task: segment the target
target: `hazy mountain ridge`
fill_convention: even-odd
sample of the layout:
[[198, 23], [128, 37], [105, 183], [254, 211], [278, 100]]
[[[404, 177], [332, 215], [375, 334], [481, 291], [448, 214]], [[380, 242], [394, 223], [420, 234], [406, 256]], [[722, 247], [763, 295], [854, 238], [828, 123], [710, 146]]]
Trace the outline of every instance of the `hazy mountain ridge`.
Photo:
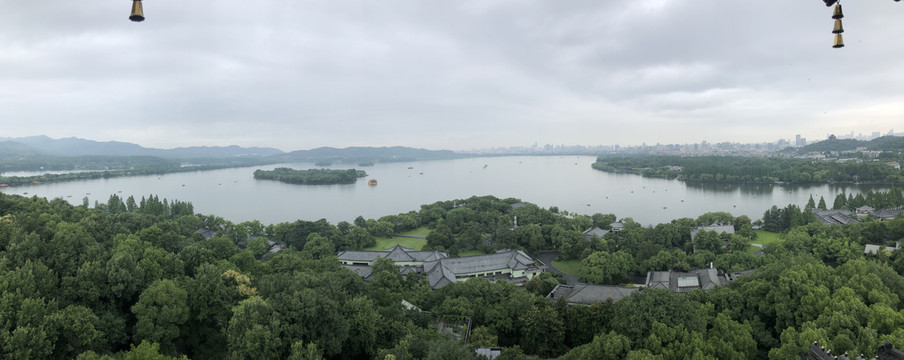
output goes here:
[[0, 157], [18, 156], [25, 155], [32, 155], [37, 153], [36, 150], [26, 145], [13, 141], [0, 141]]
[[211, 147], [207, 146], [183, 147], [168, 149], [146, 148], [133, 143], [114, 141], [103, 142], [72, 137], [56, 139], [41, 135], [37, 136], [14, 138], [0, 138], [0, 155], [5, 156], [36, 155], [70, 157], [83, 156], [150, 156], [168, 159], [192, 160], [197, 159], [209, 160], [224, 159], [258, 159], [268, 162], [284, 161], [289, 162], [310, 162], [325, 161], [345, 163], [362, 162], [391, 162], [425, 160], [436, 160], [462, 158], [467, 156], [448, 150], [432, 150], [399, 146], [385, 147], [351, 147], [345, 148], [323, 147], [307, 150], [298, 150], [287, 153], [275, 148], [261, 147], [243, 147], [235, 145]]
[[433, 150], [396, 146], [391, 147], [352, 147], [344, 148], [322, 147], [309, 150], [302, 150], [294, 151], [277, 157], [289, 161], [307, 162], [318, 161], [331, 161], [347, 163], [364, 161], [377, 162], [391, 162], [425, 160], [439, 160], [461, 158], [467, 156], [448, 150]]
[[[29, 149], [33, 152], [49, 155], [62, 156], [153, 156], [172, 159], [214, 158], [237, 157], [241, 156], [252, 157], [262, 157], [283, 154], [281, 150], [273, 148], [257, 147], [246, 148], [235, 145], [220, 147], [185, 147], [169, 149], [146, 148], [136, 144], [116, 141], [102, 142], [72, 137], [68, 138], [54, 139], [44, 135], [18, 138], [0, 138], [0, 141], [13, 142], [26, 147], [11, 147], [12, 150], [25, 152]], [[3, 147], [0, 151], [6, 150]]]

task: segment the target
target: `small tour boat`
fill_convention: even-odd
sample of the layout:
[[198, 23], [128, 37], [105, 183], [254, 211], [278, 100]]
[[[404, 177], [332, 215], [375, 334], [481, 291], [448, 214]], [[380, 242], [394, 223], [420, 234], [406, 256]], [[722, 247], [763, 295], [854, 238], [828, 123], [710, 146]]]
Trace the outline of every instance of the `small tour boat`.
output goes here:
[[375, 179], [371, 179], [368, 181], [368, 185], [371, 186], [376, 186], [377, 184], [377, 180]]

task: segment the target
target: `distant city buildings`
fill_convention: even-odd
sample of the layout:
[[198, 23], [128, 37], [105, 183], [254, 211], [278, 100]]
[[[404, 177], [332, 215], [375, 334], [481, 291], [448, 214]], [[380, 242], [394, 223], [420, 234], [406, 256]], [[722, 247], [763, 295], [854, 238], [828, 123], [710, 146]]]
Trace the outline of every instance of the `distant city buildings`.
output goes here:
[[[808, 145], [807, 139], [800, 134], [795, 134], [793, 139], [779, 139], [773, 142], [753, 143], [739, 143], [727, 142], [711, 143], [705, 140], [698, 143], [687, 144], [665, 144], [657, 143], [651, 146], [644, 142], [640, 145], [581, 145], [547, 144], [541, 145], [537, 143], [527, 146], [497, 147], [467, 151], [465, 153], [485, 155], [590, 155], [613, 154], [650, 154], [688, 156], [713, 155], [767, 156], [790, 147], [803, 147]], [[829, 140], [840, 139], [852, 139], [867, 141], [883, 136], [904, 136], [904, 133], [895, 133], [894, 129], [890, 129], [885, 134], [875, 130], [866, 135], [860, 133], [856, 134], [852, 131], [846, 134], [827, 134], [825, 138]]]

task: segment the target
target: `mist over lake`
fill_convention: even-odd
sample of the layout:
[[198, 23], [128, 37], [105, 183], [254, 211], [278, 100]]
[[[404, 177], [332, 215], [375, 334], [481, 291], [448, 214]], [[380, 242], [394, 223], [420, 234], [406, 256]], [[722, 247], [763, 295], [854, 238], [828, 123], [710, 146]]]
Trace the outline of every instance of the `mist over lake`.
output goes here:
[[[686, 183], [675, 180], [644, 178], [636, 175], [604, 173], [589, 167], [597, 159], [592, 156], [521, 156], [385, 163], [362, 167], [352, 164], [334, 164], [325, 168], [366, 170], [368, 176], [348, 185], [297, 185], [252, 178], [255, 169], [271, 170], [279, 166], [299, 169], [322, 168], [311, 163], [292, 163], [197, 172], [56, 183], [2, 189], [2, 193], [64, 199], [73, 204], [80, 204], [87, 195], [91, 206], [97, 201], [105, 203], [112, 193], [124, 197], [133, 196], [137, 199], [151, 194], [193, 203], [195, 212], [220, 216], [233, 222], [259, 220], [265, 224], [325, 218], [330, 222], [349, 221], [360, 215], [368, 218], [419, 210], [422, 204], [487, 195], [503, 198], [513, 197], [544, 207], [556, 206], [561, 210], [579, 214], [614, 213], [620, 218], [630, 217], [643, 224], [654, 224], [682, 217], [696, 217], [706, 212], [724, 211], [757, 219], [772, 205], [783, 207], [790, 203], [803, 207], [811, 194], [817, 202], [822, 195], [829, 205], [837, 194], [888, 188], [879, 186], [839, 185], [800, 185]], [[367, 186], [368, 179], [378, 179], [378, 186]]]

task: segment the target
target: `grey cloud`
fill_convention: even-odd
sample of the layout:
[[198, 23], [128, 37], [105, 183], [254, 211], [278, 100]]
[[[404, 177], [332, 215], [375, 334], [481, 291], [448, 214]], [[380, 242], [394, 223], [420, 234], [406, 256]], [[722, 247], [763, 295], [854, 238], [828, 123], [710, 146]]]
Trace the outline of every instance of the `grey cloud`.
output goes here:
[[[903, 48], [894, 41], [904, 30], [899, 18], [904, 7], [889, 0], [845, 5], [846, 49], [831, 49], [830, 11], [817, 1], [791, 2], [776, 0], [736, 2], [642, 0], [629, 2], [476, 0], [451, 2], [398, 0], [379, 1], [293, 1], [145, 2], [146, 22], [135, 25], [127, 20], [128, 1], [87, 0], [76, 2], [6, 2], [0, 9], [11, 18], [0, 23], [0, 115], [7, 135], [77, 136], [95, 139], [133, 141], [148, 146], [227, 145], [271, 145], [290, 150], [320, 146], [399, 145], [460, 149], [539, 142], [595, 144], [698, 141], [705, 138], [760, 142], [807, 131], [830, 114], [870, 114], [880, 127], [904, 116], [900, 95], [904, 88]], [[855, 125], [834, 118], [840, 133]], [[751, 130], [746, 123], [753, 121], [761, 125]]]

